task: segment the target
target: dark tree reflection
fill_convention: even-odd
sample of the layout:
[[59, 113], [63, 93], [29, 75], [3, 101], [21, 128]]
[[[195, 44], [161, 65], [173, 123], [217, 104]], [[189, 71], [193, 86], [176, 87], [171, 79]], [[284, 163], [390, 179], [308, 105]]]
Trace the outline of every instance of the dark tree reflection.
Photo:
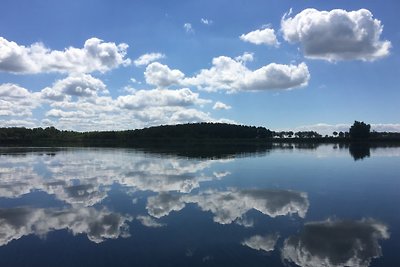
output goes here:
[[363, 159], [367, 157], [370, 157], [370, 145], [367, 143], [351, 143], [349, 146], [349, 152], [354, 159], [354, 160], [358, 161], [357, 160]]

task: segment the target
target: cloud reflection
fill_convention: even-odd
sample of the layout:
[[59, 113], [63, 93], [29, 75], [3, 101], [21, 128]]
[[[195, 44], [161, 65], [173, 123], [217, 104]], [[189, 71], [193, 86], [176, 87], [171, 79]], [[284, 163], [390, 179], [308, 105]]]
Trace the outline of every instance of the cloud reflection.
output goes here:
[[382, 255], [381, 248], [378, 241], [382, 239], [387, 239], [390, 237], [387, 226], [381, 223], [371, 219], [365, 219], [358, 221], [329, 220], [317, 222], [312, 222], [305, 224], [304, 228], [298, 236], [292, 236], [285, 240], [282, 252], [282, 256], [286, 261], [291, 262], [303, 267], [315, 267], [319, 266], [336, 267], [348, 266], [351, 267], [365, 267], [369, 266], [372, 258], [376, 258]]
[[204, 211], [210, 211], [214, 216], [213, 220], [218, 223], [223, 224], [229, 224], [237, 220], [242, 223], [243, 217], [249, 210], [254, 209], [266, 215], [272, 217], [296, 214], [303, 218], [308, 210], [309, 205], [307, 193], [287, 190], [251, 189], [243, 190], [231, 189], [227, 191], [218, 191], [212, 190], [194, 195], [175, 195], [168, 193], [164, 193], [148, 198], [147, 209], [150, 215], [157, 218], [167, 215], [172, 211], [177, 211], [183, 209], [186, 203], [195, 203]]
[[74, 235], [82, 234], [86, 234], [88, 239], [96, 243], [102, 242], [106, 239], [115, 239], [121, 237], [129, 237], [129, 230], [127, 222], [132, 220], [131, 217], [111, 212], [105, 209], [99, 210], [92, 208], [51, 209], [33, 208], [23, 207], [15, 208], [0, 208], [0, 246], [5, 245], [11, 241], [30, 234], [34, 234], [40, 236], [45, 236], [48, 232], [56, 230], [67, 229]]
[[78, 149], [71, 151], [63, 151], [54, 153], [50, 156], [43, 153], [28, 152], [22, 157], [13, 157], [8, 154], [0, 155], [0, 197], [17, 198], [34, 191], [43, 191], [69, 204], [89, 207], [100, 202], [107, 197], [107, 193], [113, 184], [118, 184], [133, 190], [159, 192], [174, 191], [184, 193], [188, 193], [199, 187], [202, 182], [219, 179], [229, 172], [222, 172], [215, 175], [209, 169], [213, 163], [226, 162], [222, 160], [190, 160], [168, 156], [160, 158], [131, 150], [123, 150], [103, 149], [100, 154], [97, 149]]
[[158, 222], [153, 218], [149, 216], [140, 215], [135, 218], [140, 221], [142, 225], [146, 226], [147, 227], [153, 228], [157, 228], [165, 226], [166, 225]]
[[246, 246], [255, 250], [259, 250], [268, 252], [274, 250], [276, 243], [279, 237], [280, 236], [276, 233], [274, 234], [263, 236], [259, 235], [255, 235], [249, 238], [245, 239], [242, 243], [243, 246]]

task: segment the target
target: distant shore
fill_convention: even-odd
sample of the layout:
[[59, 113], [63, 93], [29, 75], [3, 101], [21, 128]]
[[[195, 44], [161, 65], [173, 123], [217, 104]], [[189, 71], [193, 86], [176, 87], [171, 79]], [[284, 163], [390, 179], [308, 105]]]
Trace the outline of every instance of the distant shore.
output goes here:
[[59, 130], [53, 127], [32, 129], [19, 127], [7, 128], [0, 128], [0, 146], [47, 146], [51, 147], [60, 146], [73, 147], [82, 146], [86, 147], [90, 146], [99, 147], [176, 147], [203, 145], [208, 147], [217, 146], [269, 146], [273, 143], [312, 144], [346, 144], [355, 143], [368, 146], [380, 145], [385, 146], [393, 146], [400, 145], [400, 133], [380, 133], [376, 132], [368, 133], [367, 138], [365, 135], [360, 138], [355, 137], [348, 133], [332, 133], [338, 136], [324, 136], [312, 131], [294, 132], [290, 131], [282, 132], [277, 132], [261, 127], [237, 125], [220, 123], [194, 123], [192, 124], [166, 125], [134, 130], [118, 131], [104, 131], [82, 132]]

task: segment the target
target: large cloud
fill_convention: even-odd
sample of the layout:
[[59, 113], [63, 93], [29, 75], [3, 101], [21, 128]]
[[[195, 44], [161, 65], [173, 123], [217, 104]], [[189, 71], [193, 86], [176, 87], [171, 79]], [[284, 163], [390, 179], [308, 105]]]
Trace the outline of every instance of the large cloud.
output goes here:
[[225, 90], [229, 92], [244, 91], [258, 91], [274, 89], [289, 89], [306, 86], [310, 77], [310, 76], [306, 63], [301, 63], [298, 65], [287, 65], [271, 63], [253, 71], [249, 69], [245, 66], [245, 62], [224, 56], [213, 58], [212, 64], [214, 65], [209, 69], [202, 69], [199, 74], [193, 77], [185, 79], [183, 83], [189, 85], [197, 86], [200, 89], [210, 91]]
[[288, 65], [272, 63], [252, 71], [245, 66], [246, 61], [251, 60], [253, 55], [246, 53], [244, 55], [235, 59], [224, 56], [214, 58], [212, 62], [213, 66], [209, 69], [203, 69], [196, 75], [192, 77], [187, 77], [179, 70], [170, 68], [157, 62], [150, 64], [146, 69], [145, 75], [147, 83], [163, 88], [174, 85], [189, 86], [195, 86], [201, 90], [212, 91], [225, 90], [229, 92], [244, 91], [258, 91], [274, 89], [289, 89], [306, 86], [310, 78], [310, 76], [306, 63], [301, 63], [298, 65]]
[[63, 99], [68, 96], [87, 97], [96, 96], [98, 92], [103, 93], [107, 93], [108, 91], [104, 83], [100, 80], [88, 74], [75, 74], [69, 76], [66, 78], [55, 82], [52, 87], [47, 87], [41, 91], [42, 97], [46, 99], [54, 100], [58, 101]]
[[83, 48], [77, 48], [71, 47], [67, 48], [63, 51], [53, 50], [48, 49], [41, 43], [36, 43], [29, 46], [23, 46], [11, 41], [9, 41], [0, 36], [0, 71], [16, 73], [30, 73], [53, 72], [69, 73], [73, 72], [88, 73], [96, 71], [105, 72], [115, 68], [121, 65], [130, 65], [130, 59], [125, 58], [128, 45], [124, 43], [118, 44], [111, 42], [106, 42], [97, 38], [92, 38], [85, 41]]
[[118, 96], [117, 98], [112, 98], [109, 94], [108, 89], [102, 81], [88, 74], [71, 74], [67, 78], [57, 81], [50, 87], [44, 88], [40, 93], [43, 103], [49, 104], [51, 109], [45, 113], [48, 120], [46, 123], [61, 129], [72, 129], [81, 131], [96, 130], [122, 130], [136, 128], [140, 128], [163, 124], [174, 124], [196, 122], [215, 122], [219, 121], [224, 122], [234, 122], [223, 119], [214, 119], [207, 113], [201, 110], [205, 105], [212, 102], [206, 99], [200, 98], [199, 94], [187, 88], [173, 89], [160, 88], [145, 90], [130, 90], [130, 94]]
[[145, 73], [145, 78], [147, 83], [151, 85], [154, 85], [158, 87], [170, 87], [168, 86], [179, 84], [184, 77], [184, 74], [180, 71], [176, 69], [170, 69], [169, 67], [158, 62], [154, 62], [147, 66]]
[[130, 109], [143, 109], [147, 107], [160, 107], [185, 106], [200, 105], [205, 104], [211, 102], [204, 99], [199, 98], [199, 94], [193, 92], [187, 88], [175, 90], [158, 89], [150, 90], [140, 90], [136, 91], [130, 95], [122, 96], [118, 97], [117, 101], [119, 106], [123, 108]]
[[241, 40], [252, 43], [258, 45], [264, 44], [266, 45], [275, 46], [279, 46], [279, 43], [276, 37], [274, 29], [269, 28], [265, 28], [263, 29], [258, 29], [250, 32], [246, 34], [242, 34], [240, 37]]
[[378, 241], [382, 239], [388, 239], [389, 235], [387, 226], [379, 222], [369, 219], [357, 221], [330, 220], [318, 222], [312, 222], [305, 224], [304, 228], [299, 236], [292, 236], [285, 240], [282, 255], [284, 259], [303, 267], [325, 266], [330, 267], [342, 267], [346, 266], [353, 267], [365, 267], [369, 266], [372, 258], [376, 258], [382, 255], [381, 248]]
[[380, 21], [373, 18], [372, 14], [369, 10], [363, 9], [356, 11], [347, 11], [339, 9], [328, 11], [319, 11], [315, 9], [306, 9], [293, 17], [286, 15], [282, 18], [281, 25], [284, 39], [292, 43], [300, 43], [306, 57], [331, 61], [346, 60], [354, 60], [373, 61], [388, 55], [391, 45], [390, 41], [380, 40], [383, 28]]
[[122, 215], [117, 213], [113, 213], [106, 210], [97, 210], [93, 208], [52, 209], [18, 207], [16, 208], [0, 208], [0, 246], [5, 245], [11, 241], [30, 234], [34, 234], [42, 237], [51, 231], [65, 229], [67, 229], [75, 235], [80, 234], [86, 234], [89, 240], [98, 243], [102, 242], [106, 239], [115, 239], [119, 237], [129, 237], [129, 229], [126, 222], [132, 220], [131, 217]]

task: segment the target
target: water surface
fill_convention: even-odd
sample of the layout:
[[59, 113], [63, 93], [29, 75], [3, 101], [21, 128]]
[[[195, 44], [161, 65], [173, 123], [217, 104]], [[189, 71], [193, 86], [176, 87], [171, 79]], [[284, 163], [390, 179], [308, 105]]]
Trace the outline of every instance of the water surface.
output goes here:
[[188, 156], [175, 156], [171, 153], [156, 154], [131, 149], [71, 148], [50, 149], [42, 148], [0, 149], [0, 266], [396, 266], [400, 265], [400, 215], [399, 211], [400, 197], [400, 148], [385, 148], [363, 149], [323, 145], [303, 147], [287, 146], [243, 154], [230, 154], [223, 157], [195, 158]]

